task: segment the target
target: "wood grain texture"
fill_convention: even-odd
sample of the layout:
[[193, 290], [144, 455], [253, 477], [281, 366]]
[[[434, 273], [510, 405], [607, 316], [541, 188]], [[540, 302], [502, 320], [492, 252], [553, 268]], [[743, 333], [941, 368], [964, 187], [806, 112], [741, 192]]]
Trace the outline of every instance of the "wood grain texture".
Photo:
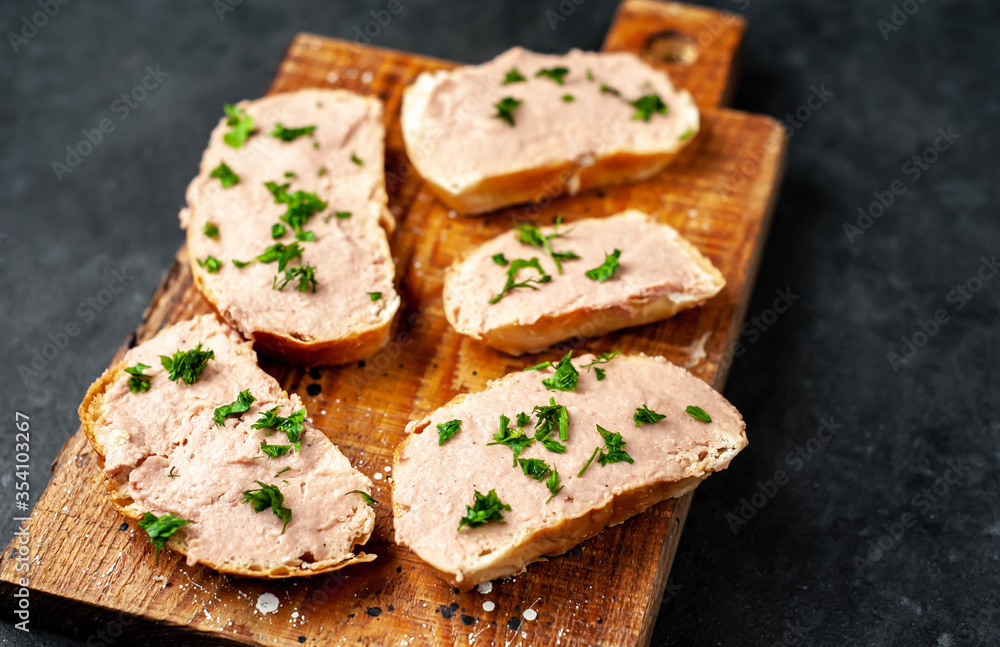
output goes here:
[[[685, 66], [675, 62], [666, 68], [677, 83], [691, 89], [704, 109], [702, 131], [669, 169], [645, 183], [514, 207], [475, 220], [457, 217], [435, 201], [406, 159], [398, 124], [401, 90], [423, 70], [449, 67], [451, 63], [302, 34], [293, 41], [270, 92], [310, 87], [338, 87], [378, 96], [386, 103], [387, 145], [386, 169], [390, 206], [399, 223], [391, 242], [404, 303], [391, 342], [365, 362], [343, 367], [310, 369], [263, 361], [263, 367], [304, 400], [311, 416], [362, 472], [381, 475], [372, 493], [381, 501], [375, 531], [365, 550], [380, 555], [375, 562], [308, 579], [263, 582], [226, 576], [201, 567], [191, 568], [169, 550], [156, 563], [145, 535], [114, 512], [101, 491], [93, 489], [97, 458], [81, 432], [69, 439], [53, 466], [53, 478], [32, 512], [31, 549], [32, 626], [48, 626], [105, 643], [175, 645], [231, 643], [261, 645], [334, 644], [526, 644], [536, 645], [647, 644], [691, 497], [663, 503], [617, 527], [610, 528], [568, 554], [532, 565], [526, 573], [494, 584], [492, 592], [458, 594], [408, 551], [393, 545], [387, 469], [407, 421], [422, 417], [459, 393], [484, 389], [488, 380], [539, 361], [535, 356], [512, 358], [453, 332], [440, 309], [443, 270], [463, 251], [525, 220], [548, 224], [559, 214], [567, 221], [616, 213], [628, 207], [646, 210], [680, 231], [723, 272], [729, 285], [709, 303], [670, 320], [563, 346], [597, 353], [614, 349], [660, 354], [685, 365], [700, 339], [707, 355], [690, 370], [718, 388], [722, 386], [750, 293], [784, 159], [784, 131], [772, 119], [710, 107], [727, 96], [730, 64], [744, 26], [740, 21], [700, 49], [702, 57]], [[628, 0], [620, 10], [606, 47], [640, 52], [652, 31], [681, 30], [693, 39], [718, 12], [639, 0]], [[183, 248], [144, 314], [141, 325], [116, 356], [166, 325], [211, 310], [195, 289]], [[18, 579], [10, 545], [0, 559], [0, 595], [10, 602]], [[281, 605], [276, 613], [263, 615], [254, 608], [263, 593], [276, 594]], [[522, 618], [527, 607], [538, 612], [534, 622]], [[555, 348], [546, 359], [565, 351]]]

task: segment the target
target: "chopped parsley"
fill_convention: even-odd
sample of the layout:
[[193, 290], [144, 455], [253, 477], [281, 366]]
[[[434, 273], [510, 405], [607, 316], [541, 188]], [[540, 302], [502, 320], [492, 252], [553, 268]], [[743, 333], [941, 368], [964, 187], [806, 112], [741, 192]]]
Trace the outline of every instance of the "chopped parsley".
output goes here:
[[167, 540], [181, 527], [190, 523], [189, 521], [177, 517], [170, 513], [158, 517], [150, 512], [146, 512], [142, 518], [137, 523], [138, 526], [146, 531], [155, 550], [158, 559], [159, 553], [164, 547]]
[[537, 481], [541, 481], [545, 479], [548, 474], [550, 469], [545, 461], [541, 459], [530, 458], [532, 459], [519, 459], [518, 462], [524, 474]]
[[621, 462], [634, 463], [633, 459], [621, 448], [627, 443], [622, 438], [621, 433], [612, 433], [596, 424], [598, 430], [605, 442], [605, 449], [608, 451], [602, 451], [598, 457], [598, 461], [602, 467], [608, 464]]
[[708, 423], [712, 421], [712, 420], [708, 413], [699, 407], [691, 405], [686, 408], [686, 413], [699, 420]]
[[691, 128], [681, 135], [679, 139], [680, 141], [684, 141], [691, 137], [694, 133], [694, 130], [695, 129]]
[[565, 102], [571, 102], [575, 101], [575, 99], [574, 95], [570, 94], [564, 94], [562, 97], [562, 101]]
[[530, 223], [522, 223], [516, 226], [516, 229], [519, 233], [519, 242], [544, 249], [548, 253], [555, 263], [559, 274], [562, 274], [562, 266], [559, 260], [567, 260], [578, 259], [579, 257], [574, 251], [556, 252], [552, 250], [549, 240], [565, 235], [558, 232], [558, 228], [562, 221], [561, 217], [557, 217], [555, 221], [552, 234], [543, 235], [538, 227]]
[[592, 70], [589, 68], [587, 68], [585, 74], [586, 78], [589, 82], [594, 80], [594, 76]]
[[351, 218], [352, 214], [352, 212], [346, 211], [336, 211], [335, 214], [336, 218], [340, 219], [344, 219]]
[[512, 127], [515, 125], [514, 112], [523, 101], [510, 97], [505, 97], [496, 104], [495, 106], [498, 112], [493, 116], [502, 119], [508, 123]]
[[616, 89], [604, 83], [601, 83], [600, 90], [601, 94], [611, 94], [617, 97], [621, 97], [621, 93]]
[[151, 376], [144, 375], [143, 371], [152, 367], [138, 362], [135, 366], [125, 368], [124, 371], [131, 376], [128, 382], [130, 393], [146, 392], [151, 388]]
[[546, 501], [547, 505], [564, 487], [560, 484], [560, 478], [556, 469], [552, 468], [546, 481], [546, 485], [550, 493], [550, 497]]
[[304, 428], [305, 408], [300, 409], [287, 417], [276, 415], [280, 407], [275, 407], [261, 414], [261, 417], [250, 426], [254, 429], [276, 429], [285, 433], [288, 441], [293, 445], [296, 452], [301, 450], [301, 440]]
[[465, 526], [472, 528], [478, 527], [490, 522], [503, 522], [502, 510], [510, 511], [511, 507], [500, 500], [493, 488], [485, 495], [474, 490], [474, 504], [466, 507], [466, 513], [461, 519], [458, 528], [458, 532]]
[[439, 438], [439, 447], [447, 441], [460, 430], [461, 421], [457, 419], [438, 424], [437, 427]]
[[364, 163], [356, 154], [352, 152], [351, 157], [351, 161], [355, 164], [360, 166], [364, 165]]
[[550, 397], [549, 405], [536, 405], [532, 411], [537, 417], [535, 439], [543, 441], [553, 434], [557, 432], [560, 440], [564, 441], [568, 440], [568, 411], [565, 406], [556, 404], [554, 397]]
[[290, 261], [301, 256], [302, 251], [297, 241], [287, 246], [281, 243], [277, 243], [270, 246], [259, 256], [255, 259], [260, 262], [265, 263], [278, 262], [278, 271], [282, 272]]
[[259, 481], [255, 481], [261, 488], [243, 491], [243, 503], [251, 503], [255, 513], [271, 508], [274, 515], [283, 521], [283, 535], [292, 516], [292, 511], [283, 505], [284, 497], [277, 486], [269, 485]]
[[310, 291], [315, 293], [318, 285], [315, 276], [316, 267], [311, 265], [304, 265], [289, 268], [285, 270], [284, 275], [279, 284], [280, 275], [274, 277], [271, 288], [282, 292], [289, 282], [296, 280], [298, 281], [297, 290], [300, 292]]
[[229, 167], [224, 162], [220, 162], [219, 166], [214, 169], [211, 173], [210, 176], [214, 178], [218, 178], [224, 188], [228, 188], [239, 183], [240, 179], [238, 175]]
[[649, 409], [645, 404], [640, 407], [636, 408], [633, 419], [637, 427], [641, 426], [643, 424], [653, 424], [666, 417], [664, 414], [660, 414]]
[[203, 229], [203, 233], [210, 238], [218, 238], [219, 234], [219, 229], [214, 223], [210, 222], [206, 222]]
[[214, 358], [214, 350], [201, 351], [202, 344], [199, 343], [196, 348], [186, 351], [176, 351], [172, 357], [160, 356], [162, 366], [168, 371], [168, 380], [175, 381], [182, 379], [186, 385], [192, 385], [199, 379], [209, 360]]
[[599, 452], [601, 448], [596, 446], [590, 457], [579, 472], [578, 471], [577, 477], [581, 477], [589, 467], [592, 462]]
[[174, 474], [174, 470], [177, 468], [174, 466], [172, 466], [169, 471], [167, 476], [169, 477], [167, 478], [178, 478], [179, 476], [178, 474]]
[[290, 466], [285, 466], [285, 467], [274, 475], [275, 478], [286, 472], [291, 470]]
[[556, 373], [542, 382], [547, 389], [554, 390], [570, 391], [575, 390], [578, 385], [578, 372], [571, 362], [572, 351], [569, 351], [560, 361], [555, 367]]
[[507, 73], [504, 80], [500, 85], [507, 85], [513, 83], [521, 82], [525, 82], [526, 78], [522, 75], [519, 72], [516, 68], [512, 68]]
[[260, 449], [271, 458], [276, 458], [285, 455], [292, 449], [292, 445], [271, 445], [262, 440], [260, 444]]
[[272, 224], [271, 233], [273, 239], [277, 239], [283, 237], [287, 233], [287, 229], [283, 224], [279, 223]]
[[358, 490], [354, 490], [346, 493], [347, 494], [357, 494], [362, 497], [362, 498], [366, 504], [373, 506], [378, 504], [378, 501], [376, 500], [366, 492]]
[[368, 295], [372, 302], [377, 301], [381, 299], [382, 297], [382, 293], [380, 292], [367, 292]]
[[667, 114], [667, 107], [658, 94], [645, 95], [634, 101], [630, 102], [630, 105], [636, 108], [636, 112], [633, 116], [633, 120], [637, 119], [641, 119], [648, 122], [654, 113]]
[[207, 273], [217, 273], [221, 267], [221, 262], [217, 259], [210, 255], [203, 260], [199, 259], [197, 261], [200, 266], [206, 268]]
[[233, 259], [232, 262], [237, 268], [242, 268], [247, 266], [251, 264], [253, 262], [251, 261], [241, 261], [237, 259]]
[[230, 104], [224, 104], [224, 112], [228, 117], [227, 124], [234, 129], [227, 133], [223, 137], [225, 143], [234, 148], [241, 148], [254, 129], [254, 121], [252, 117], [243, 110], [236, 107]]
[[524, 434], [523, 429], [514, 429], [509, 426], [511, 420], [506, 416], [501, 413], [499, 431], [493, 437], [495, 441], [487, 444], [490, 445], [504, 445], [511, 449], [513, 453], [513, 461], [512, 465], [516, 467], [519, 454], [532, 443], [534, 439]]
[[607, 254], [603, 264], [584, 273], [590, 279], [603, 283], [612, 277], [618, 269], [621, 250], [615, 249], [611, 254]]
[[272, 136], [287, 142], [292, 141], [301, 136], [308, 135], [314, 131], [316, 127], [315, 125], [296, 128], [287, 128], [278, 122], [270, 134]]
[[327, 170], [326, 166], [321, 166], [317, 173], [317, 177], [321, 177], [326, 174]]
[[591, 367], [594, 367], [596, 376], [598, 381], [603, 381], [605, 377], [605, 370], [594, 365], [608, 363], [615, 357], [622, 353], [619, 351], [614, 351], [609, 353], [602, 353], [589, 363], [583, 366], [589, 372]]
[[284, 173], [284, 177], [289, 178], [293, 178], [295, 177], [295, 173], [290, 171], [288, 171]]
[[509, 264], [509, 262], [506, 258], [503, 253], [499, 253], [493, 256], [492, 255], [492, 260], [497, 264], [501, 266], [505, 266]]
[[304, 232], [302, 228], [311, 216], [327, 207], [327, 203], [319, 199], [316, 194], [299, 190], [291, 194], [287, 191], [289, 184], [278, 184], [270, 180], [264, 184], [275, 198], [275, 203], [283, 203], [287, 205], [287, 212], [279, 218], [291, 227], [296, 233], [296, 239], [305, 241], [314, 240], [313, 232]]
[[540, 70], [536, 73], [535, 77], [545, 77], [550, 79], [563, 86], [563, 77], [569, 72], [568, 68], [562, 67], [555, 67], [553, 68]]
[[524, 411], [518, 413], [516, 417], [516, 425], [521, 428], [525, 427], [530, 424], [530, 417]]
[[217, 427], [222, 427], [228, 417], [234, 416], [248, 411], [251, 405], [256, 399], [247, 389], [240, 392], [236, 400], [228, 405], [222, 406], [215, 409], [213, 417], [213, 421]]
[[[551, 282], [551, 276], [544, 273], [536, 256], [529, 260], [519, 259], [512, 260], [507, 271], [507, 280], [503, 290], [491, 299], [488, 303], [493, 304], [498, 302], [510, 291], [517, 288], [527, 287], [537, 291], [536, 285]], [[527, 268], [533, 268], [542, 276], [538, 277], [532, 277], [520, 282], [516, 281], [517, 274], [520, 270]]]

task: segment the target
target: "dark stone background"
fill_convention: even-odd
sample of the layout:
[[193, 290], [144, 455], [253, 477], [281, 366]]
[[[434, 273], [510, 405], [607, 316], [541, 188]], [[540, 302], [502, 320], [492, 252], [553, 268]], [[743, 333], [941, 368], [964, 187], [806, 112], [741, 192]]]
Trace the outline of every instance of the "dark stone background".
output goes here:
[[[792, 133], [787, 171], [749, 314], [769, 323], [745, 334], [725, 392], [746, 417], [751, 444], [727, 472], [709, 479], [697, 493], [656, 628], [654, 645], [987, 645], [1000, 643], [1000, 441], [997, 313], [1000, 279], [964, 297], [957, 292], [1000, 250], [997, 181], [1000, 9], [996, 2], [907, 1], [919, 10], [885, 40], [877, 24], [894, 10], [891, 1], [714, 0], [712, 4], [744, 14], [749, 24], [736, 108], [782, 117], [805, 103], [815, 85], [834, 95]], [[59, 447], [77, 428], [76, 405], [136, 322], [183, 239], [175, 216], [222, 102], [262, 95], [294, 32], [304, 30], [347, 38], [387, 1], [310, 3], [246, 0], [220, 21], [209, 0], [149, 2], [72, 1], [15, 55], [5, 36], [0, 71], [1, 188], [0, 261], [2, 375], [0, 401], [5, 448], [0, 451], [2, 540], [11, 534], [14, 411], [32, 416], [32, 492], [40, 493]], [[375, 40], [376, 44], [460, 61], [481, 62], [517, 43], [541, 51], [599, 47], [614, 10], [614, 0], [587, 0], [553, 30], [544, 15], [558, 0], [531, 2], [402, 0], [405, 8]], [[50, 165], [104, 117], [112, 118], [116, 129], [70, 174], [58, 181]], [[23, 381], [16, 370], [71, 321], [82, 329], [37, 377]], [[850, 242], [843, 227], [898, 179], [906, 190], [867, 231]], [[111, 103], [157, 65], [170, 76], [121, 122]], [[888, 358], [940, 308], [948, 318], [911, 360], [894, 371]], [[939, 127], [961, 135], [918, 179], [903, 164], [933, 144]], [[0, 641], [18, 645], [81, 644], [46, 634], [16, 632], [4, 610]], [[101, 313], [78, 305], [102, 291], [116, 269], [134, 277]], [[4, 35], [39, 7], [7, 0], [0, 7]], [[884, 536], [882, 555], [868, 550], [906, 512], [915, 521], [896, 538]], [[784, 314], [768, 313], [780, 289], [799, 297]], [[739, 508], [760, 487], [759, 510]], [[768, 486], [779, 469], [788, 476], [785, 485]], [[824, 419], [838, 432], [819, 432]]]

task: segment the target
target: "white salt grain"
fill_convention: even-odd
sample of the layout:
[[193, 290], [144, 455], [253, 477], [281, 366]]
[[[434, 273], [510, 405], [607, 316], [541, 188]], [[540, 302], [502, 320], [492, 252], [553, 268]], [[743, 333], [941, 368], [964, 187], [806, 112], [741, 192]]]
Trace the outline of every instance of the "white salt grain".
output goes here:
[[259, 596], [256, 604], [256, 608], [260, 613], [265, 614], [276, 612], [279, 606], [279, 600], [274, 594], [268, 593], [264, 593]]
[[534, 621], [537, 617], [537, 613], [535, 610], [528, 608], [523, 613], [523, 617], [528, 621]]
[[495, 603], [491, 601], [487, 601], [483, 603], [483, 609], [488, 612], [494, 611], [495, 607]]
[[492, 581], [487, 581], [477, 585], [477, 591], [482, 594], [487, 594], [491, 592], [493, 587]]

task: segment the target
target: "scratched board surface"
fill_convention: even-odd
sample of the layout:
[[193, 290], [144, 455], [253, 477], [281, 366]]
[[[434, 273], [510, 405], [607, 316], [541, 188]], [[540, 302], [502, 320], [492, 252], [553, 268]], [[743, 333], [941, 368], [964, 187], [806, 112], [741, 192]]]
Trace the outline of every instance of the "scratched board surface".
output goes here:
[[[80, 431], [68, 441], [53, 466], [53, 479], [32, 512], [32, 626], [47, 626], [81, 637], [118, 634], [130, 644], [507, 644], [546, 645], [647, 644], [691, 496], [665, 502], [561, 555], [532, 565], [526, 573], [491, 584], [491, 590], [457, 593], [410, 552], [393, 545], [389, 485], [391, 457], [408, 421], [422, 417], [460, 393], [483, 389], [489, 380], [539, 361], [537, 357], [512, 358], [452, 332], [442, 313], [441, 292], [444, 270], [462, 251], [509, 229], [512, 222], [527, 219], [548, 225], [559, 214], [567, 221], [613, 214], [629, 207], [644, 210], [679, 230], [725, 274], [727, 287], [706, 305], [665, 321], [569, 345], [581, 351], [619, 350], [664, 355], [721, 389], [729, 363], [724, 351], [735, 338], [747, 305], [783, 163], [785, 133], [772, 119], [719, 108], [732, 91], [732, 68], [745, 25], [737, 19], [706, 9], [644, 0], [625, 0], [607, 39], [604, 50], [635, 52], [667, 71], [677, 84], [690, 90], [703, 110], [702, 131], [670, 168], [648, 181], [555, 200], [544, 206], [519, 206], [473, 220], [455, 216], [433, 198], [405, 157], [398, 121], [402, 91], [421, 71], [451, 67], [452, 63], [303, 34], [295, 38], [277, 72], [271, 93], [310, 87], [343, 88], [379, 97], [385, 104], [387, 133], [386, 180], [398, 227], [391, 241], [404, 306], [389, 344], [364, 362], [342, 367], [303, 368], [264, 361], [262, 366], [306, 402], [310, 415], [361, 471], [373, 477], [378, 519], [366, 552], [378, 554], [377, 561], [313, 578], [264, 582], [226, 576], [202, 567], [187, 567], [180, 556], [167, 551], [156, 564], [146, 536], [114, 511], [96, 484], [97, 457]], [[118, 352], [155, 334], [162, 326], [211, 310], [194, 287], [183, 248], [157, 291], [137, 331]], [[10, 546], [0, 558], [0, 595], [11, 601], [17, 579]]]

